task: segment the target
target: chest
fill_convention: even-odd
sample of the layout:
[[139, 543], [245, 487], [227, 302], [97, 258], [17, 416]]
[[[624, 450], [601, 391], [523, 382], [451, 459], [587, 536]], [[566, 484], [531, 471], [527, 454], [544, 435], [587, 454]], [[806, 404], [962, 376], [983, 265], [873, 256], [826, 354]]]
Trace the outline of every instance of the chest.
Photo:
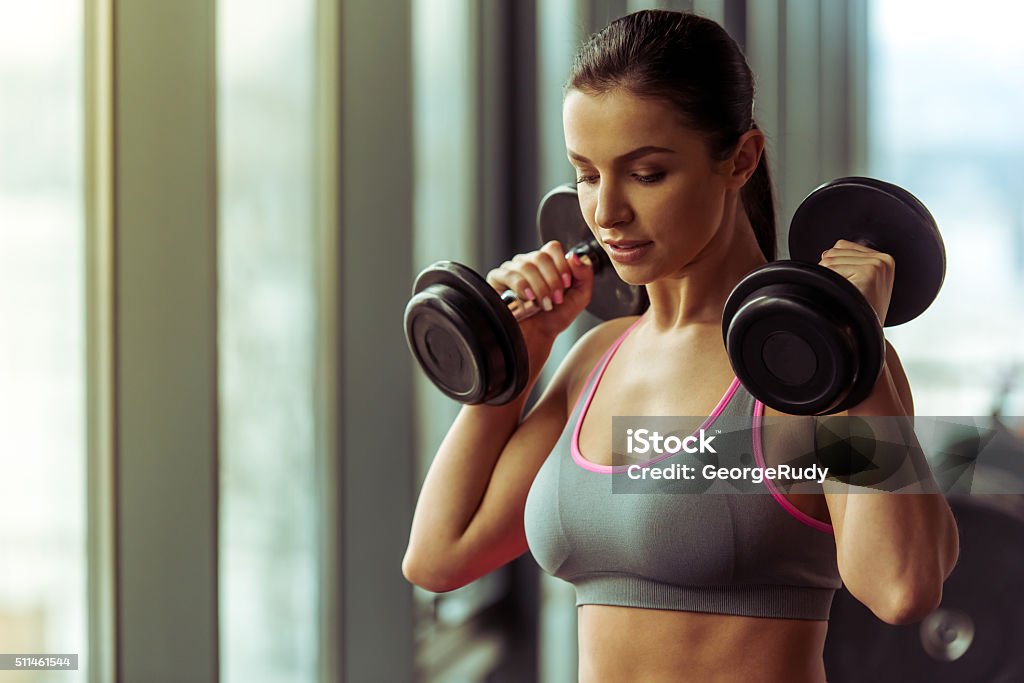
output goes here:
[[[735, 376], [719, 338], [705, 334], [694, 336], [677, 345], [656, 347], [625, 343], [603, 364], [594, 358], [594, 378], [588, 388], [585, 376], [580, 378], [570, 397], [567, 413], [571, 415], [578, 404], [580, 419], [577, 447], [579, 454], [585, 461], [602, 466], [613, 465], [612, 418], [616, 416], [690, 416], [694, 426], [723, 407], [729, 399]], [[819, 521], [831, 522], [826, 501], [820, 494], [786, 493], [785, 497], [799, 511]], [[787, 436], [781, 444], [766, 436], [764, 451], [769, 465], [780, 463], [793, 447], [793, 440]], [[776, 411], [766, 408], [765, 416], [779, 416]], [[799, 448], [807, 448], [801, 441]]]
[[603, 368], [597, 367], [599, 376], [588, 392], [582, 382], [575, 392], [571, 392], [567, 413], [571, 414], [578, 400], [582, 402], [581, 419], [578, 446], [585, 459], [600, 465], [611, 465], [612, 437], [610, 426], [614, 416], [680, 416], [693, 417], [699, 422], [720, 407], [735, 378], [724, 352], [715, 353], [720, 349], [709, 343], [709, 348], [688, 348], [635, 351], [621, 348]]

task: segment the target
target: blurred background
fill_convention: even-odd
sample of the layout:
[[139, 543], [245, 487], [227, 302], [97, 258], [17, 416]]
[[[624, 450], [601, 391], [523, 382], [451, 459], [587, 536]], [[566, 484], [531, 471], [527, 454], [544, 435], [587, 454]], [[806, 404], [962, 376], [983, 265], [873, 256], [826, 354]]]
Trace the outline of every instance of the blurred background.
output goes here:
[[[78, 653], [77, 672], [3, 672], [0, 682], [213, 681], [572, 681], [576, 676], [575, 611], [571, 587], [541, 574], [530, 555], [446, 595], [411, 588], [399, 570], [416, 496], [429, 461], [458, 410], [415, 369], [403, 337], [402, 314], [415, 273], [435, 260], [453, 258], [484, 272], [514, 253], [536, 248], [535, 212], [541, 195], [572, 178], [561, 130], [561, 85], [579, 40], [622, 14], [648, 7], [693, 10], [721, 22], [744, 50], [757, 79], [757, 120], [766, 133], [783, 227], [802, 198], [821, 182], [844, 175], [871, 175], [905, 186], [928, 206], [941, 228], [949, 257], [945, 285], [935, 304], [920, 318], [886, 333], [902, 356], [920, 415], [1021, 415], [1024, 401], [1013, 370], [1024, 358], [1024, 135], [1024, 47], [1017, 35], [1024, 9], [998, 0], [660, 0], [176, 0], [0, 0], [0, 653]], [[976, 633], [994, 662], [1007, 662], [1024, 618], [1019, 592], [1005, 593], [1003, 630]], [[921, 680], [1005, 680], [964, 667], [965, 656]], [[585, 314], [560, 339], [548, 370], [594, 321]], [[1018, 506], [1001, 519], [1009, 531], [1024, 529]], [[976, 549], [990, 564], [1001, 550]]]

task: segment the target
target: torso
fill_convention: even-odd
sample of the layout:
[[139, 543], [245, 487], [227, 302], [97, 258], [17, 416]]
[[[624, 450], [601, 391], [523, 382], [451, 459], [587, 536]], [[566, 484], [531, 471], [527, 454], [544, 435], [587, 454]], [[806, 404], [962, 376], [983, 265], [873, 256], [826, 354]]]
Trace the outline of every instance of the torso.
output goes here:
[[[580, 681], [691, 681], [711, 682], [790, 681], [794, 683], [820, 683], [824, 681], [823, 652], [827, 621], [763, 618], [588, 604], [579, 606]], [[613, 415], [709, 415], [735, 377], [722, 343], [720, 326], [695, 325], [668, 343], [654, 344], [641, 325], [630, 333], [609, 363], [580, 428], [579, 449], [587, 460], [603, 465], [611, 465], [608, 425]], [[633, 317], [606, 326], [610, 341], [594, 357], [581, 361], [569, 390], [567, 414], [571, 413], [590, 371], [607, 348], [637, 318]], [[785, 494], [791, 503], [812, 518], [831, 523], [824, 497], [819, 494]], [[765, 416], [781, 414], [766, 407]], [[623, 638], [626, 633], [640, 637]]]

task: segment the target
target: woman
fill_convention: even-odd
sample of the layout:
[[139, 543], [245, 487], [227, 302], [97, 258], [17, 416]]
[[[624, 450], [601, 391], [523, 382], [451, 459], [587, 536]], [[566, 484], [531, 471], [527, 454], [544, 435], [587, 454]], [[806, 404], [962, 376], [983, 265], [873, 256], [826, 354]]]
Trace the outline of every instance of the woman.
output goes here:
[[[691, 14], [648, 10], [619, 19], [591, 38], [576, 57], [565, 91], [563, 117], [568, 157], [576, 170], [582, 214], [624, 281], [646, 287], [651, 306], [643, 316], [609, 320], [584, 335], [571, 349], [533, 409], [521, 421], [520, 412], [555, 339], [588, 303], [593, 279], [588, 264], [569, 257], [556, 241], [507, 262], [487, 275], [490, 285], [539, 303], [543, 311], [521, 323], [533, 372], [527, 389], [510, 405], [463, 407], [430, 467], [417, 505], [403, 571], [409, 580], [435, 592], [458, 588], [530, 550], [544, 569], [575, 584], [578, 595], [580, 675], [582, 681], [824, 681], [823, 652], [829, 604], [840, 581], [881, 619], [896, 624], [918, 620], [935, 608], [958, 553], [955, 523], [942, 495], [843, 495], [835, 493], [739, 496], [727, 504], [719, 496], [614, 496], [604, 476], [611, 471], [610, 423], [612, 415], [778, 415], [755, 402], [734, 377], [721, 338], [721, 316], [726, 297], [745, 273], [775, 257], [774, 205], [762, 134], [754, 123], [753, 77], [739, 48], [718, 24]], [[824, 254], [820, 263], [844, 275], [863, 292], [881, 320], [886, 316], [894, 269], [891, 257], [842, 240]], [[872, 394], [849, 415], [911, 415], [913, 399], [894, 349], [887, 347], [885, 368]]]

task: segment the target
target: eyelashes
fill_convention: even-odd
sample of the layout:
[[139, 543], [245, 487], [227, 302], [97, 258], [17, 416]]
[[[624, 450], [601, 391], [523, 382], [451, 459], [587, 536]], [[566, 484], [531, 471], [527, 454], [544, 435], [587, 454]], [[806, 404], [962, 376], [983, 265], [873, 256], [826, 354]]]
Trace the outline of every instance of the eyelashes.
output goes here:
[[[632, 174], [632, 177], [638, 182], [642, 184], [653, 184], [658, 182], [665, 176], [664, 172], [655, 173], [647, 175], [639, 174]], [[593, 184], [598, 178], [598, 176], [583, 176], [576, 179], [575, 184], [578, 186], [582, 184]]]

